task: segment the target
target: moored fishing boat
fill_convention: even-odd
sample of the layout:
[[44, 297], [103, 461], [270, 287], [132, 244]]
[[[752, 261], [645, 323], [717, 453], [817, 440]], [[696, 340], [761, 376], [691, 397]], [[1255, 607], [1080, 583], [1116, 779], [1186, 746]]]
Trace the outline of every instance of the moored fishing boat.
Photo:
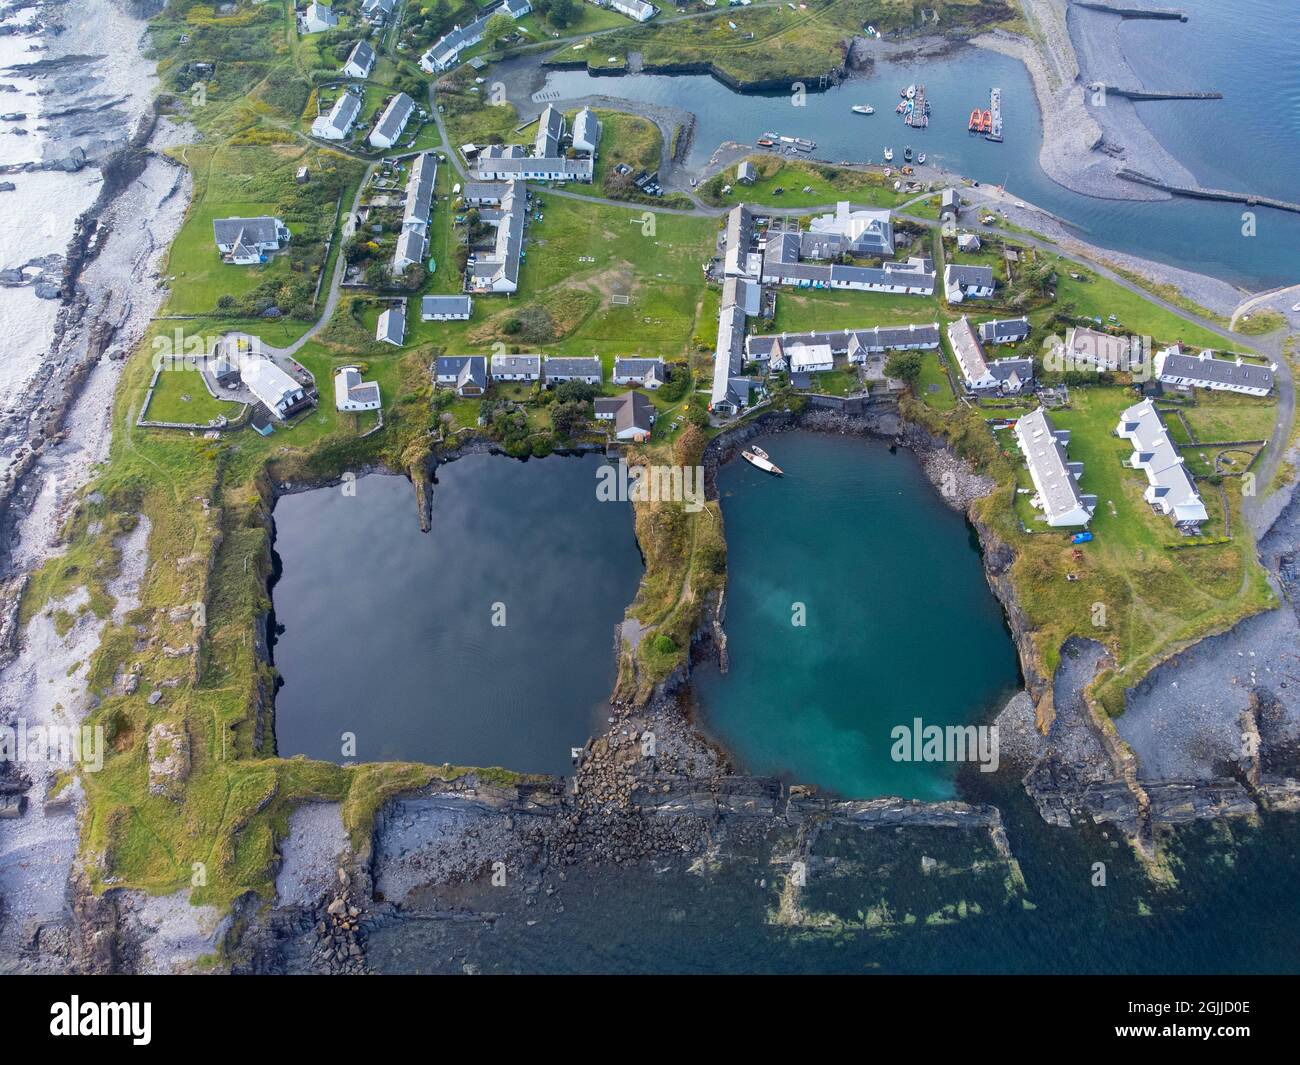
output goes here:
[[767, 473], [778, 476], [783, 475], [783, 471], [771, 461], [763, 450], [757, 447], [752, 447], [741, 452], [742, 457], [751, 464]]

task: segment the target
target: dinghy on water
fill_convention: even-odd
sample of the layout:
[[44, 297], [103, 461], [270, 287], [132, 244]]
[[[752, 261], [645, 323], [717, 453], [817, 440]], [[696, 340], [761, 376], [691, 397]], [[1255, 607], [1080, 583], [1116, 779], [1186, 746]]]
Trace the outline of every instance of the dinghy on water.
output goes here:
[[778, 476], [783, 475], [783, 471], [771, 461], [769, 456], [761, 447], [751, 446], [750, 448], [742, 451], [742, 457], [753, 465], [767, 473]]

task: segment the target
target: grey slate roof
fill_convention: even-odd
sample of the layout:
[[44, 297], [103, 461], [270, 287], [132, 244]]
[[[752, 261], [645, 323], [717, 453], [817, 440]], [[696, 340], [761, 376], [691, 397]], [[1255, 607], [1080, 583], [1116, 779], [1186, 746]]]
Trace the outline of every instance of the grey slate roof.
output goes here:
[[494, 181], [489, 182], [467, 181], [463, 188], [463, 196], [467, 204], [499, 203], [506, 191], [506, 186], [504, 182]]
[[399, 92], [388, 104], [372, 132], [370, 137], [383, 136], [391, 140], [395, 139], [408, 120], [415, 106], [413, 99], [404, 92]]
[[558, 157], [559, 147], [565, 124], [563, 113], [552, 104], [548, 104], [539, 116], [537, 133], [533, 144], [536, 157]]
[[1171, 350], [1162, 353], [1161, 376], [1179, 377], [1213, 384], [1271, 390], [1274, 383], [1274, 373], [1270, 367], [1254, 363], [1189, 355]]
[[984, 387], [989, 371], [984, 351], [967, 317], [963, 316], [948, 326], [948, 335], [960, 376], [969, 389]]
[[421, 302], [421, 315], [446, 314], [457, 314], [468, 313], [472, 308], [471, 299], [468, 295], [424, 295]]
[[475, 41], [483, 36], [487, 23], [495, 11], [490, 11], [464, 27], [458, 26], [437, 41], [426, 54], [437, 66], [444, 67], [455, 60], [461, 51]]
[[403, 310], [399, 308], [389, 308], [380, 314], [377, 326], [377, 339], [389, 342], [399, 346], [404, 342], [405, 330], [405, 318]]
[[491, 366], [493, 377], [501, 377], [508, 374], [526, 374], [537, 377], [541, 375], [542, 360], [540, 355], [507, 355], [497, 354], [492, 356]]
[[515, 178], [525, 178], [532, 174], [545, 174], [547, 179], [563, 180], [570, 179], [589, 181], [594, 173], [593, 161], [589, 158], [571, 159], [560, 156], [547, 156], [543, 157], [491, 152], [484, 150], [474, 164], [474, 173], [479, 181], [508, 180]]
[[583, 377], [594, 376], [599, 379], [603, 379], [603, 369], [601, 361], [598, 357], [547, 357], [545, 361], [545, 370], [547, 378], [558, 377]]
[[1022, 387], [1032, 382], [1034, 375], [1034, 362], [1032, 358], [1002, 358], [988, 363], [989, 372], [1002, 384], [1008, 384], [1014, 375]]
[[276, 219], [270, 216], [258, 216], [249, 218], [233, 218], [215, 219], [213, 223], [214, 237], [217, 244], [233, 244], [241, 240], [244, 244], [271, 243], [278, 242]]
[[404, 230], [398, 237], [394, 254], [394, 268], [399, 271], [403, 270], [408, 265], [418, 262], [423, 259], [427, 244], [427, 237], [423, 229], [417, 228]]
[[437, 158], [432, 152], [422, 152], [413, 160], [407, 181], [403, 222], [403, 226], [418, 225], [423, 226], [429, 224], [437, 171]]
[[511, 181], [505, 184], [505, 191], [496, 221], [497, 226], [494, 250], [488, 255], [480, 254], [469, 272], [477, 284], [487, 286], [499, 278], [504, 278], [512, 284], [517, 285], [523, 244], [526, 215], [526, 187], [522, 181]]
[[[1083, 496], [1076, 479], [1082, 473], [1082, 464], [1069, 462], [1066, 449], [1070, 433], [1056, 429], [1044, 411], [1040, 408], [1018, 419], [1015, 432], [1043, 506], [1043, 512], [1050, 520], [1090, 514], [1095, 507], [1095, 497]], [[1076, 524], [1087, 524], [1085, 518]]]
[[614, 368], [614, 377], [625, 376], [640, 377], [654, 369], [662, 371], [663, 362], [662, 358], [638, 357], [616, 358]]
[[1141, 355], [1140, 338], [1114, 335], [1082, 327], [1070, 327], [1067, 331], [1065, 347], [1065, 357], [1076, 365], [1094, 366], [1103, 369], [1123, 369], [1137, 365]]
[[1133, 447], [1132, 465], [1145, 471], [1149, 484], [1145, 494], [1149, 502], [1158, 505], [1177, 522], [1204, 522], [1208, 513], [1181, 456], [1169, 437], [1167, 430], [1152, 401], [1148, 398], [1126, 409], [1121, 416], [1116, 433], [1130, 441]]
[[648, 434], [652, 428], [654, 406], [644, 393], [636, 391], [628, 391], [617, 397], [598, 397], [595, 402], [596, 413], [613, 413], [616, 433], [632, 428]]
[[344, 135], [355, 121], [361, 108], [361, 99], [352, 92], [343, 92], [337, 99], [326, 116], [330, 126], [336, 130], [340, 136]]
[[349, 55], [345, 65], [355, 64], [363, 69], [368, 75], [374, 64], [376, 57], [373, 49], [367, 41], [359, 40], [354, 46]]
[[1027, 317], [987, 321], [979, 324], [979, 338], [986, 343], [1015, 343], [1027, 337], [1030, 332], [1030, 326]]
[[483, 356], [443, 356], [436, 360], [435, 373], [438, 378], [454, 377], [458, 388], [469, 382], [477, 384], [482, 388], [487, 388], [488, 374], [487, 358]]
[[944, 284], [959, 284], [963, 287], [992, 287], [996, 284], [992, 267], [982, 265], [960, 264], [950, 264], [945, 267]]
[[599, 141], [601, 133], [600, 123], [595, 114], [589, 107], [583, 107], [575, 117], [573, 139], [575, 145], [582, 144], [590, 145], [594, 149]]
[[769, 357], [775, 344], [787, 345], [802, 344], [828, 344], [834, 354], [842, 354], [858, 348], [875, 351], [904, 346], [918, 345], [937, 348], [940, 339], [938, 322], [901, 326], [819, 332], [788, 333], [771, 335], [751, 335], [746, 340], [746, 352], [751, 359], [764, 359]]

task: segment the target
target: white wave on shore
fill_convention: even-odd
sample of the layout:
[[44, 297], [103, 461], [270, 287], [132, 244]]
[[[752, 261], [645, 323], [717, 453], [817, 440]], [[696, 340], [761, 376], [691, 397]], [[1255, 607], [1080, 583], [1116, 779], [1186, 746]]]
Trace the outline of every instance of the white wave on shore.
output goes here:
[[[139, 119], [151, 103], [157, 82], [153, 63], [143, 56], [145, 23], [112, 0], [80, 0], [73, 8], [44, 7], [16, 12], [5, 21], [28, 29], [0, 37], [0, 85], [12, 86], [15, 91], [0, 91], [0, 113], [27, 117], [0, 123], [0, 168], [49, 165], [84, 150], [88, 165], [74, 173], [53, 169], [31, 169], [0, 175], [16, 187], [0, 195], [7, 223], [0, 230], [0, 269], [19, 268], [34, 260], [63, 256], [73, 235], [76, 219], [95, 203], [103, 179], [96, 164], [126, 142]], [[50, 352], [60, 301], [40, 298], [32, 286], [0, 288], [0, 437], [0, 476], [12, 461], [12, 449], [20, 444], [22, 399]]]
[[[13, 541], [8, 544], [12, 591], [22, 576], [62, 549], [60, 532], [72, 504], [109, 453], [114, 399], [123, 362], [98, 357], [96, 327], [114, 326], [113, 347], [127, 351], [139, 341], [165, 296], [159, 277], [160, 260], [182, 224], [192, 189], [190, 175], [159, 153], [191, 136], [188, 127], [162, 120], [149, 143], [152, 154], [137, 177], [101, 208], [99, 248], [81, 273], [74, 303], [36, 299], [30, 289], [0, 289], [0, 326], [8, 314], [22, 320], [29, 302], [52, 310], [48, 324], [27, 320], [22, 334], [6, 330], [11, 343], [0, 352], [11, 373], [37, 378], [38, 388], [13, 390], [0, 383], [2, 431], [41, 449], [13, 501]], [[28, 811], [16, 821], [0, 821], [0, 971], [66, 971], [72, 950], [68, 887], [77, 856], [79, 789], [71, 791], [72, 810], [47, 809], [50, 772], [33, 772]], [[112, 59], [76, 65], [79, 92], [121, 96], [122, 102], [81, 123], [79, 136], [60, 140], [56, 126], [44, 148], [45, 158], [79, 143], [94, 162], [128, 141], [151, 102], [156, 82], [153, 66], [141, 53], [144, 23], [109, 0], [85, 0], [77, 6], [84, 17], [57, 39], [58, 55], [106, 54]], [[20, 707], [26, 721], [74, 726], [90, 707], [82, 668], [99, 641], [102, 624], [91, 612], [81, 613], [71, 632], [59, 635], [48, 611], [33, 618], [10, 661], [0, 670], [0, 710]], [[97, 200], [103, 183], [94, 165], [74, 175], [45, 170], [17, 173], [11, 178], [56, 198], [58, 226], [67, 229], [49, 238], [59, 254], [65, 250], [77, 215]], [[147, 561], [148, 521], [122, 543], [123, 569], [113, 589], [121, 610], [136, 602]], [[63, 416], [57, 436], [47, 439], [40, 424], [66, 396], [65, 382], [70, 371], [85, 364], [93, 365]], [[87, 182], [85, 198], [58, 197], [59, 182], [70, 178]], [[53, 314], [65, 315], [56, 343]], [[16, 610], [16, 597], [6, 595], [6, 611]], [[6, 438], [0, 452], [12, 454]]]

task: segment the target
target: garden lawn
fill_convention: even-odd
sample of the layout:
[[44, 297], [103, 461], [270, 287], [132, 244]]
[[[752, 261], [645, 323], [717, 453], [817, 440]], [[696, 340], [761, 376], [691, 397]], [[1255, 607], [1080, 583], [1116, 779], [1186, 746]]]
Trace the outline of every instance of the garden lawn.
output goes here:
[[[1122, 712], [1124, 690], [1139, 680], [1165, 654], [1190, 641], [1276, 603], [1238, 512], [1233, 514], [1231, 543], [1188, 546], [1197, 542], [1178, 533], [1167, 518], [1155, 514], [1143, 499], [1146, 475], [1122, 465], [1132, 452], [1129, 443], [1112, 435], [1121, 411], [1134, 401], [1135, 392], [1122, 386], [1072, 388], [1072, 406], [1049, 415], [1057, 428], [1070, 430], [1069, 459], [1083, 464], [1081, 491], [1099, 497], [1090, 527], [1095, 540], [1075, 550], [1068, 540], [1073, 530], [1047, 531], [1044, 523], [1026, 523], [1042, 532], [1026, 537], [1005, 520], [1022, 511], [1004, 487], [982, 505], [1005, 516], [997, 520], [1016, 546], [1017, 558], [1012, 571], [1019, 601], [1036, 629], [1035, 640], [1048, 668], [1055, 668], [1061, 644], [1072, 634], [1103, 640], [1115, 655], [1118, 666], [1099, 682], [1097, 692], [1108, 712]], [[1211, 517], [1203, 532], [1210, 541], [1224, 534], [1223, 493], [1204, 480], [1197, 483]], [[1238, 508], [1238, 494], [1227, 492], [1228, 506]], [[1003, 442], [1019, 466], [1024, 460]]]
[[[1055, 309], [1083, 317], [1099, 318], [1106, 323], [1111, 314], [1119, 318], [1119, 326], [1137, 335], [1151, 335], [1156, 343], [1182, 342], [1197, 347], [1222, 349], [1227, 342], [1216, 334], [1150, 302], [1142, 296], [1075, 264], [1062, 261], [1060, 265]], [[1077, 281], [1069, 277], [1069, 271], [1082, 274], [1087, 280]]]
[[[800, 208], [825, 205], [829, 208], [838, 201], [846, 199], [859, 206], [893, 207], [908, 197], [893, 191], [892, 184], [880, 174], [805, 162], [791, 162], [767, 155], [756, 155], [749, 158], [758, 171], [758, 179], [751, 185], [739, 184], [736, 178], [737, 163], [708, 181], [700, 190], [701, 199], [716, 206], [733, 206], [742, 202], [780, 208]], [[732, 187], [724, 196], [720, 190], [728, 184]]]
[[192, 370], [166, 370], [160, 374], [145, 416], [148, 420], [206, 425], [221, 414], [230, 419], [236, 417], [241, 409], [241, 404], [213, 399], [200, 374]]
[[265, 280], [288, 273], [288, 254], [275, 254], [266, 264], [249, 266], [224, 263], [214, 241], [213, 223], [215, 219], [229, 217], [249, 217], [276, 212], [276, 203], [264, 201], [238, 202], [213, 202], [205, 199], [193, 205], [170, 251], [166, 269], [172, 279], [167, 311], [174, 314], [200, 314], [214, 311], [220, 297], [227, 294], [238, 297], [253, 290]]
[[860, 291], [778, 288], [777, 306], [773, 332], [795, 332], [809, 330], [827, 331], [844, 328], [868, 328], [878, 325], [942, 322], [952, 316], [932, 297]]

